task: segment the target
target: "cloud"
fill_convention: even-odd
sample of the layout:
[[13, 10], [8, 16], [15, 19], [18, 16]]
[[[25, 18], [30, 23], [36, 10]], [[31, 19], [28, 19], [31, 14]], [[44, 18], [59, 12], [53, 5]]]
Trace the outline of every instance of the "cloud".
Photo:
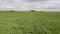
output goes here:
[[32, 2], [43, 1], [51, 1], [49, 0], [22, 0], [28, 2]]
[[50, 10], [48, 11], [53, 10], [59, 10], [60, 8], [60, 0], [0, 0], [0, 9], [1, 9], [5, 10], [3, 9], [9, 10], [13, 10], [11, 9], [16, 10], [24, 10], [22, 11], [27, 10], [33, 10], [31, 9], [38, 10]]

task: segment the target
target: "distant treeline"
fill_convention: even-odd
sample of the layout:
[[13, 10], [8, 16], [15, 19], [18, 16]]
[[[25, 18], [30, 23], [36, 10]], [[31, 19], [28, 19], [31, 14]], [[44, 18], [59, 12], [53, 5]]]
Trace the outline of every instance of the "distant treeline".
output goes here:
[[[28, 11], [19, 11], [22, 12], [44, 12], [46, 11], [41, 11], [32, 10]], [[14, 10], [1, 10], [3, 11], [0, 10], [1, 13], [2, 11], [5, 12], [17, 12]]]

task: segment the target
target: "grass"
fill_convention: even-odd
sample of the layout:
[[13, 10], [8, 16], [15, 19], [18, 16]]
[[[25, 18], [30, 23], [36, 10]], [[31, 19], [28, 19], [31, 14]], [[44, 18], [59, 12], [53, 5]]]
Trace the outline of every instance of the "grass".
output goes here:
[[0, 34], [60, 34], [60, 12], [0, 12]]

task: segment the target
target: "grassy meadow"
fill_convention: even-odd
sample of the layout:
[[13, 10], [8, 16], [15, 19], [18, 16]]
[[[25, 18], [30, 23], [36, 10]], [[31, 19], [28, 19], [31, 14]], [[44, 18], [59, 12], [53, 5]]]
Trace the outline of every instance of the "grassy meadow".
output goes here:
[[0, 15], [0, 34], [60, 34], [60, 12], [2, 12], [1, 10]]

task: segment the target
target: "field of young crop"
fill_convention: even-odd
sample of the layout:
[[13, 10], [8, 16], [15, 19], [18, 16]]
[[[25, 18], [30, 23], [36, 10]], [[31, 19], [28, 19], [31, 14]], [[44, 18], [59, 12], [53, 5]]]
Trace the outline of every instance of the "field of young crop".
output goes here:
[[60, 12], [0, 12], [0, 34], [60, 34]]

